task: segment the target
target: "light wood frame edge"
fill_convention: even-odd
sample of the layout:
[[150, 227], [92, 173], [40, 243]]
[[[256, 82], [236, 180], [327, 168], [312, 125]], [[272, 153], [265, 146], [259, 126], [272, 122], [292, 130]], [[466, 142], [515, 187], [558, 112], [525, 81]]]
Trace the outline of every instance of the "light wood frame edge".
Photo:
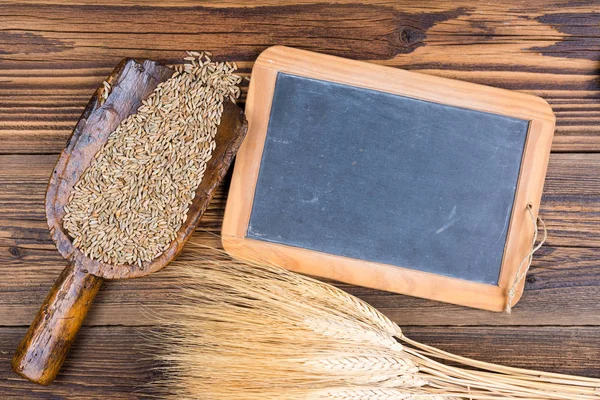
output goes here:
[[[222, 231], [222, 245], [231, 256], [239, 259], [274, 263], [291, 270], [373, 288], [499, 312], [504, 309], [508, 292], [521, 261], [529, 251], [533, 233], [533, 227], [526, 209], [527, 203], [533, 206], [534, 216], [538, 213], [554, 130], [555, 118], [548, 103], [537, 96], [417, 73], [275, 45], [261, 53], [254, 66], [246, 106], [246, 113], [249, 123], [248, 135], [238, 153], [227, 201]], [[505, 249], [498, 285], [483, 284], [415, 270], [328, 254], [290, 246], [255, 240], [245, 237], [249, 221], [270, 114], [271, 104], [278, 72], [347, 84], [449, 105], [509, 116], [530, 121]], [[513, 306], [520, 299], [524, 285], [521, 281], [513, 301]]]

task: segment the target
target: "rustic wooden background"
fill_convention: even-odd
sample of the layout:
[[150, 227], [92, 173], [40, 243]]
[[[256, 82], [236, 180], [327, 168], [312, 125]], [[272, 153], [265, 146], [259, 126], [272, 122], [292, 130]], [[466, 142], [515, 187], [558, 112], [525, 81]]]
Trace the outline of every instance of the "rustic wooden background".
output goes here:
[[[9, 362], [15, 348], [64, 263], [47, 233], [43, 204], [46, 182], [57, 156], [94, 90], [123, 57], [147, 57], [173, 63], [181, 58], [185, 49], [209, 49], [220, 59], [235, 60], [247, 76], [257, 55], [268, 46], [281, 44], [535, 94], [548, 100], [557, 115], [557, 127], [541, 211], [549, 229], [549, 241], [537, 254], [528, 277], [524, 297], [509, 316], [344, 285], [339, 285], [372, 304], [399, 323], [412, 338], [467, 356], [509, 365], [600, 377], [600, 153], [600, 5], [593, 1], [387, 1], [319, 3], [308, 0], [290, 6], [274, 0], [257, 0], [250, 7], [240, 0], [209, 1], [201, 5], [191, 0], [140, 2], [129, 0], [88, 1], [74, 6], [70, 0], [4, 0], [0, 5], [0, 398], [138, 398], [138, 389], [153, 378], [152, 365], [138, 347], [152, 322], [141, 311], [141, 305], [171, 304], [170, 295], [177, 290], [178, 279], [168, 269], [142, 279], [105, 283], [59, 378], [51, 387], [37, 387], [10, 373]], [[217, 245], [212, 233], [219, 233], [227, 185], [223, 186], [207, 213], [196, 238]], [[193, 265], [194, 260], [184, 253], [181, 258]]]

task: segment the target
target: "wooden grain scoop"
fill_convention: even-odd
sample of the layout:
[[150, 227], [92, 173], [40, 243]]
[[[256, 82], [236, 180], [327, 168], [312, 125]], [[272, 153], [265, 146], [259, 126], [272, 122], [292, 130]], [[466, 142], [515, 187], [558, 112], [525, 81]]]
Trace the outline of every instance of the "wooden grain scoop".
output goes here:
[[20, 375], [36, 383], [47, 385], [54, 380], [103, 280], [140, 277], [161, 269], [177, 256], [194, 230], [234, 157], [247, 131], [247, 122], [241, 109], [230, 101], [225, 99], [221, 121], [215, 138], [216, 147], [206, 167], [206, 172], [188, 212], [186, 221], [177, 233], [177, 237], [163, 253], [152, 261], [137, 265], [111, 265], [90, 259], [74, 246], [63, 225], [64, 210], [74, 186], [91, 162], [94, 156], [107, 141], [109, 136], [125, 118], [136, 112], [142, 101], [150, 95], [160, 82], [166, 81], [174, 73], [172, 69], [149, 60], [124, 59], [106, 80], [112, 89], [103, 103], [102, 88], [96, 91], [76, 126], [52, 173], [46, 193], [46, 213], [51, 235], [61, 255], [68, 260], [68, 264], [57, 280], [18, 348], [12, 361], [13, 370]]

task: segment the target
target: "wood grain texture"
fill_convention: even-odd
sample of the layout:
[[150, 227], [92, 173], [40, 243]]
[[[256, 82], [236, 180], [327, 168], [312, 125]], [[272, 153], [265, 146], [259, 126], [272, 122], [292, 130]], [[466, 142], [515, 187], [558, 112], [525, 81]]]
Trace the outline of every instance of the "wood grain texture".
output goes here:
[[101, 286], [103, 279], [81, 271], [73, 264], [69, 264], [61, 273], [17, 348], [11, 364], [14, 372], [34, 383], [49, 385], [55, 379], [86, 316], [96, 294]]
[[152, 364], [147, 357], [148, 352], [139, 346], [142, 341], [142, 334], [147, 332], [135, 327], [105, 327], [83, 328], [76, 340], [61, 373], [51, 386], [45, 387], [24, 380], [13, 373], [10, 369], [10, 358], [20, 339], [25, 334], [26, 328], [10, 328], [0, 327], [0, 342], [2, 346], [0, 353], [0, 394], [2, 399], [138, 399], [144, 384], [153, 378]]
[[[600, 175], [594, 172], [600, 171], [600, 153], [553, 153], [550, 158], [539, 215], [545, 220], [549, 231], [548, 244], [555, 246], [573, 246], [600, 247]], [[53, 250], [53, 245], [46, 228], [43, 202], [48, 174], [57, 159], [57, 155], [32, 155], [0, 155], [0, 199], [2, 203], [0, 210], [0, 246], [44, 247]], [[213, 203], [209, 205], [202, 223], [220, 224], [220, 218], [228, 186], [227, 182], [218, 188]]]
[[[600, 325], [600, 268], [600, 248], [573, 248], [544, 246], [536, 256], [526, 282], [524, 296], [511, 315], [498, 314], [344, 284], [336, 283], [340, 288], [369, 302], [402, 326], [469, 325], [545, 326]], [[64, 266], [64, 261], [55, 251], [9, 247], [0, 248], [0, 262], [7, 276], [12, 276], [11, 280], [0, 280], [0, 320], [11, 326], [27, 325], [33, 318], [53, 282]], [[105, 281], [97, 297], [97, 305], [92, 308], [84, 324], [95, 326], [118, 325], [136, 326], [147, 325], [152, 323], [142, 308], [156, 309], [162, 305], [177, 305], [172, 299], [180, 288], [180, 280], [176, 272], [168, 267], [151, 276], [134, 280]], [[174, 265], [200, 266], [203, 262], [185, 249]], [[219, 239], [209, 232], [197, 231], [192, 240], [218, 247]], [[211, 226], [200, 225], [212, 231]]]
[[[404, 330], [405, 335], [415, 340], [426, 343], [433, 343], [441, 349], [475, 359], [485, 359], [495, 363], [505, 364], [511, 366], [535, 369], [540, 369], [539, 359], [543, 358], [543, 367], [544, 371], [576, 374], [596, 377], [600, 375], [600, 365], [596, 362], [600, 356], [600, 338], [594, 328], [584, 327], [561, 328], [549, 327], [511, 327], [507, 328], [491, 327], [465, 327], [461, 328], [447, 327], [427, 328], [411, 327]], [[477, 344], [466, 349], [460, 344], [466, 341], [471, 341]], [[493, 352], [488, 353], [492, 348]], [[584, 337], [587, 341], [583, 342]]]
[[[0, 372], [0, 398], [140, 398], [139, 387], [152, 379], [152, 364], [132, 349], [133, 344], [145, 341], [134, 325], [153, 324], [140, 313], [141, 305], [169, 304], [169, 292], [179, 284], [168, 268], [146, 278], [104, 283], [62, 372], [52, 386], [41, 388], [11, 373], [9, 364], [14, 350], [63, 265], [46, 228], [43, 203], [44, 193], [51, 169], [92, 93], [122, 58], [134, 57], [176, 61], [189, 49], [209, 49], [219, 58], [236, 61], [246, 77], [256, 56], [269, 45], [281, 44], [539, 95], [550, 103], [558, 120], [540, 214], [549, 226], [549, 243], [536, 255], [523, 296], [512, 315], [507, 316], [346, 285], [340, 286], [375, 305], [404, 327], [407, 334], [426, 343], [488, 361], [599, 377], [597, 365], [600, 330], [600, 153], [600, 43], [597, 33], [600, 9], [596, 1], [541, 0], [493, 2], [454, 0], [412, 2], [406, 1], [372, 0], [358, 4], [355, 0], [341, 0], [331, 3], [302, 0], [292, 5], [278, 0], [258, 0], [249, 4], [238, 0], [211, 0], [200, 4], [193, 0], [106, 0], [84, 0], [75, 5], [69, 0], [5, 0], [0, 6], [0, 327]], [[227, 187], [221, 186], [203, 218], [200, 228], [219, 233]], [[215, 245], [219, 240], [200, 230], [192, 238]], [[180, 258], [192, 261], [185, 251]]]
[[[293, 5], [263, 0], [248, 8], [240, 1], [211, 2], [202, 6], [190, 1], [170, 1], [135, 7], [136, 1], [112, 2], [103, 7], [93, 4], [75, 6], [64, 0], [56, 4], [32, 1], [4, 3], [0, 17], [2, 53], [0, 59], [0, 122], [3, 126], [1, 135], [7, 150], [20, 151], [20, 143], [34, 139], [31, 152], [59, 152], [72, 127], [71, 121], [78, 117], [92, 92], [120, 59], [127, 57], [145, 57], [174, 61], [188, 48], [211, 48], [217, 55], [239, 61], [244, 73], [248, 73], [253, 59], [265, 48], [274, 44], [288, 45], [352, 58], [372, 60], [382, 64], [537, 94], [549, 101], [559, 118], [554, 148], [560, 151], [598, 151], [600, 85], [597, 80], [598, 59], [595, 55], [599, 48], [595, 33], [598, 11], [593, 2], [572, 2], [566, 11], [561, 1], [488, 3], [467, 1], [409, 2], [372, 1], [364, 4], [349, 2], [326, 4], [307, 1]], [[28, 74], [22, 74], [23, 62], [27, 62]], [[33, 85], [38, 89], [33, 93], [27, 89]]]

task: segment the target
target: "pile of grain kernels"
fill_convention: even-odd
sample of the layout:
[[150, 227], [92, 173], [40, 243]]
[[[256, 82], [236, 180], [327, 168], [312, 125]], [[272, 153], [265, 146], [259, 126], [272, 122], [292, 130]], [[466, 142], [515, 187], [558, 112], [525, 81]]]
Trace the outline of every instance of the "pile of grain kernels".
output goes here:
[[159, 85], [134, 114], [125, 119], [110, 136], [75, 186], [66, 207], [63, 222], [76, 247], [90, 258], [114, 265], [140, 264], [158, 257], [171, 243], [187, 217], [187, 213], [215, 147], [215, 138], [223, 109], [223, 100], [228, 99], [234, 102], [240, 93], [241, 76], [233, 74], [236, 64], [212, 62], [206, 53], [188, 52], [187, 63], [176, 67], [172, 77]]

